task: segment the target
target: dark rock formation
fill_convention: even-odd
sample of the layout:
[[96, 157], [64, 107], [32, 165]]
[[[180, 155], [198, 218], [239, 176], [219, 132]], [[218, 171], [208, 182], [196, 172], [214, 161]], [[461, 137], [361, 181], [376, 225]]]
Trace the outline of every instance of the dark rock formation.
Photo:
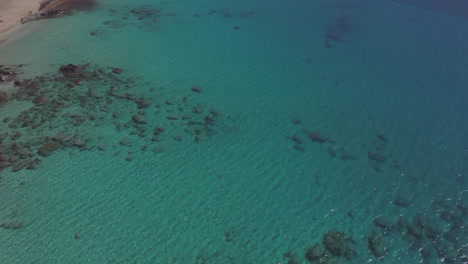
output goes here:
[[351, 246], [349, 240], [346, 236], [344, 232], [339, 231], [335, 230], [331, 230], [326, 234], [325, 235], [323, 239], [323, 244], [325, 247], [332, 255], [337, 256], [342, 256], [346, 258], [347, 259], [352, 259], [356, 257], [356, 253], [355, 251]]
[[126, 137], [124, 138], [122, 138], [119, 142], [120, 145], [123, 146], [127, 146], [131, 145], [132, 142], [130, 138]]
[[394, 200], [393, 202], [394, 204], [402, 207], [407, 207], [411, 205], [410, 201], [407, 197], [400, 195], [398, 195]]
[[7, 95], [8, 94], [2, 91], [0, 91], [0, 105], [9, 101], [9, 96]]
[[45, 95], [42, 95], [38, 96], [35, 98], [34, 99], [32, 102], [35, 104], [43, 104], [49, 102], [49, 98]]
[[123, 69], [119, 68], [115, 68], [111, 71], [116, 74], [121, 74], [123, 71]]
[[20, 65], [0, 65], [0, 84], [7, 82], [9, 82], [15, 80], [16, 77], [21, 73], [19, 69], [20, 68], [24, 66], [23, 64], [18, 64]]
[[379, 163], [385, 163], [386, 161], [386, 157], [382, 154], [377, 152], [369, 151], [367, 153], [369, 159], [373, 161], [375, 161]]
[[[51, 18], [63, 15], [64, 13], [64, 12], [60, 10], [54, 9], [55, 10], [50, 10], [42, 11], [39, 13], [40, 17], [45, 18]], [[25, 20], [24, 22], [26, 22]]]
[[328, 137], [320, 132], [317, 132], [317, 131], [309, 134], [309, 138], [314, 142], [320, 143], [324, 143], [328, 141], [329, 140]]
[[60, 148], [60, 146], [58, 143], [54, 142], [50, 142], [45, 144], [41, 147], [38, 149], [38, 154], [44, 157], [46, 157], [52, 154], [52, 153]]
[[68, 65], [64, 65], [60, 67], [60, 72], [64, 73], [65, 75], [75, 73], [79, 68], [79, 66], [72, 64], [66, 64]]
[[203, 108], [201, 105], [197, 104], [196, 105], [192, 107], [192, 112], [198, 114], [202, 113], [204, 109]]
[[3, 161], [0, 161], [0, 169], [1, 169], [11, 166], [11, 162], [10, 162], [7, 160]]
[[162, 11], [162, 9], [158, 8], [153, 8], [152, 6], [148, 5], [143, 5], [138, 8], [135, 8], [131, 10], [131, 14], [132, 13], [138, 16], [140, 20], [145, 18], [149, 18], [154, 17], [154, 16]]
[[333, 230], [334, 231], [330, 231], [324, 236], [323, 243], [328, 251], [332, 253], [333, 255], [338, 256], [342, 256], [344, 253], [345, 249], [344, 244], [345, 246], [345, 235], [344, 233], [339, 231]]
[[145, 116], [139, 115], [133, 115], [132, 118], [133, 122], [137, 123], [138, 124], [147, 124], [147, 120], [143, 117]]
[[144, 98], [138, 98], [135, 102], [137, 105], [138, 109], [142, 109], [147, 108], [151, 105], [151, 102], [148, 100]]
[[294, 142], [298, 144], [302, 144], [303, 142], [302, 138], [298, 135], [296, 134], [290, 137], [290, 139], [294, 141]]
[[193, 92], [198, 93], [202, 93], [203, 91], [203, 89], [201, 87], [197, 86], [192, 86], [191, 89]]
[[2, 222], [4, 223], [0, 223], [0, 227], [6, 229], [16, 230], [23, 227], [24, 225], [24, 223], [22, 222]]
[[381, 216], [378, 216], [374, 218], [373, 223], [377, 226], [385, 230], [391, 230], [393, 228], [393, 224], [388, 220]]
[[294, 118], [291, 120], [292, 124], [297, 125], [301, 123], [302, 121], [300, 119]]
[[386, 255], [387, 254], [385, 245], [384, 244], [382, 237], [376, 232], [374, 231], [372, 231], [367, 240], [368, 240], [368, 247], [370, 251], [376, 258], [380, 258]]
[[319, 244], [315, 244], [314, 246], [309, 249], [306, 253], [306, 259], [311, 262], [318, 261], [325, 257], [326, 253], [327, 253], [325, 248], [323, 245]]
[[388, 144], [388, 140], [386, 136], [382, 134], [378, 133], [380, 134], [377, 134], [377, 138], [381, 141], [386, 144], [387, 142]]
[[[102, 142], [113, 144], [102, 139], [108, 135], [95, 135], [95, 128], [101, 125], [113, 125], [117, 131], [123, 132], [130, 136], [117, 143], [132, 150], [133, 137], [138, 136], [147, 147], [158, 153], [167, 151], [168, 147], [159, 141], [172, 139], [180, 144], [191, 144], [181, 133], [188, 133], [199, 142], [206, 140], [217, 133], [229, 131], [228, 120], [222, 113], [212, 110], [200, 116], [204, 107], [200, 104], [189, 102], [187, 95], [181, 100], [176, 100], [167, 93], [162, 93], [157, 96], [145, 93], [146, 89], [132, 89], [138, 85], [151, 85], [150, 92], [154, 92], [155, 88], [150, 82], [142, 83], [135, 77], [122, 78], [117, 71], [109, 72], [116, 68], [109, 67], [105, 68], [87, 64], [80, 65], [68, 64], [60, 67], [57, 72], [22, 80], [16, 80], [14, 84], [17, 91], [4, 97], [8, 100], [25, 101], [34, 103], [31, 107], [15, 116], [4, 118], [3, 122], [12, 132], [0, 134], [0, 169], [11, 168], [13, 172], [25, 169], [35, 169], [41, 162], [40, 157], [47, 157], [59, 149], [72, 148], [80, 151], [97, 149], [103, 151], [106, 147]], [[144, 124], [155, 121], [168, 126], [165, 134], [166, 128], [156, 126], [152, 138], [147, 136], [148, 131]], [[140, 110], [131, 117], [122, 110], [135, 103]], [[152, 103], [147, 98], [158, 101], [155, 104], [157, 109], [155, 115], [150, 115], [147, 110]], [[191, 114], [190, 108], [198, 114]], [[158, 146], [150, 146], [156, 142]], [[169, 115], [162, 115], [163, 111]], [[167, 122], [166, 117], [171, 121]]]

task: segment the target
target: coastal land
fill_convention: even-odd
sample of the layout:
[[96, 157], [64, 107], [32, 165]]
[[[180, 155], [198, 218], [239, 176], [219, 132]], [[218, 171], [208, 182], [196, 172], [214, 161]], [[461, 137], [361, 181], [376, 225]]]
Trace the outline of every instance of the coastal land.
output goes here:
[[21, 25], [29, 21], [39, 20], [39, 19], [56, 17], [62, 14], [70, 14], [74, 10], [91, 10], [97, 6], [97, 1], [93, 0], [24, 0], [20, 1], [12, 0], [0, 0], [0, 43], [1, 43], [7, 40], [9, 35], [19, 29]]
[[20, 1], [14, 0], [0, 0], [0, 7], [1, 5], [0, 14], [0, 43], [6, 40], [7, 36], [16, 30], [21, 26], [21, 18], [27, 16], [31, 12], [33, 13], [38, 12], [42, 0], [24, 0]]

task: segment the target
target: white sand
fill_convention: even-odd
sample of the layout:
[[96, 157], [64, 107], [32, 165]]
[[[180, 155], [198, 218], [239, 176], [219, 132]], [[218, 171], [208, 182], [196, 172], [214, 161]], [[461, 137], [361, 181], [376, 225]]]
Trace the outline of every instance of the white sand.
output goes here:
[[29, 11], [32, 11], [33, 13], [37, 12], [39, 7], [42, 0], [0, 0], [0, 21], [4, 21], [0, 23], [0, 43], [6, 40], [6, 38], [9, 34], [18, 29], [21, 25], [21, 18], [28, 15]]

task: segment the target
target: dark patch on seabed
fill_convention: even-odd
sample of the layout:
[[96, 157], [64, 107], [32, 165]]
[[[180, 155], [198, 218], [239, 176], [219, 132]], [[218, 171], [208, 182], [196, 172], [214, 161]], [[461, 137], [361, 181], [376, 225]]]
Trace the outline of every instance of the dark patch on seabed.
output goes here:
[[431, 10], [437, 12], [442, 12], [454, 16], [461, 17], [468, 20], [468, 1], [464, 0], [449, 0], [451, 1], [443, 0], [392, 0], [392, 1], [400, 3], [412, 5], [417, 7]]
[[127, 6], [120, 8], [108, 8], [107, 16], [103, 18], [107, 19], [102, 22], [103, 27], [94, 30], [89, 34], [92, 36], [102, 36], [109, 32], [109, 30], [114, 30], [123, 29], [126, 27], [136, 27], [140, 29], [149, 30], [155, 30], [159, 29], [155, 25], [165, 18], [170, 17], [174, 17], [177, 15], [174, 13], [168, 13], [162, 8], [151, 5], [139, 5], [141, 6], [131, 7]]
[[[392, 259], [397, 251], [404, 252], [396, 247], [394, 243], [401, 243], [406, 244], [407, 253], [415, 256], [414, 261], [425, 263], [435, 263], [439, 261], [443, 263], [468, 263], [468, 249], [466, 245], [466, 221], [468, 214], [468, 207], [460, 200], [442, 196], [433, 200], [432, 204], [427, 208], [414, 214], [407, 211], [403, 213], [394, 213], [388, 216], [376, 215], [373, 220], [373, 224], [366, 233], [355, 236], [336, 229], [330, 230], [323, 235], [323, 240], [309, 247], [305, 251], [293, 249], [283, 254], [288, 260], [287, 264], [312, 263], [347, 263], [358, 258], [362, 254], [370, 254], [371, 259], [368, 261], [377, 260], [382, 261], [387, 258]], [[412, 201], [406, 197], [398, 196], [393, 201], [393, 211], [398, 207], [404, 211], [412, 206]], [[353, 218], [353, 213], [346, 216]], [[366, 245], [365, 250], [359, 245]]]
[[[125, 161], [133, 161], [133, 150], [129, 149], [135, 144], [140, 151], [150, 150], [155, 153], [165, 152], [172, 145], [183, 144], [183, 141], [200, 143], [207, 140], [219, 132], [230, 130], [227, 121], [231, 119], [216, 109], [208, 109], [205, 105], [193, 100], [203, 94], [205, 89], [196, 85], [186, 90], [186, 96], [176, 96], [166, 91], [164, 86], [154, 86], [151, 81], [141, 84], [136, 77], [124, 77], [123, 69], [112, 67], [104, 68], [88, 64], [80, 65], [68, 64], [60, 67], [59, 72], [40, 75], [31, 79], [15, 80], [14, 85], [18, 90], [10, 94], [0, 92], [0, 107], [12, 100], [32, 102], [32, 106], [18, 115], [4, 118], [3, 122], [11, 130], [0, 133], [0, 171], [9, 168], [13, 171], [19, 171], [23, 169], [33, 170], [40, 164], [41, 160], [63, 149], [76, 148], [82, 151], [95, 149], [105, 151], [109, 142], [104, 135], [98, 135], [94, 128], [110, 125], [114, 127], [116, 132], [123, 132], [127, 134], [119, 140], [120, 149], [114, 155], [127, 151]], [[147, 92], [136, 92], [135, 86], [145, 86]]]

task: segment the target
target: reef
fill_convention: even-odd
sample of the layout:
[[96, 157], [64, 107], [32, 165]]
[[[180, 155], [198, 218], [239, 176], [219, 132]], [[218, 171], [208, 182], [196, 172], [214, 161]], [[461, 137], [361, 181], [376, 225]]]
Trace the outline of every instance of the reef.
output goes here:
[[456, 203], [438, 202], [441, 200], [434, 200], [434, 204], [423, 213], [419, 213], [405, 217], [399, 216], [395, 222], [381, 216], [375, 217], [373, 221], [376, 227], [380, 228], [381, 232], [373, 230], [368, 237], [368, 247], [371, 253], [377, 258], [382, 258], [389, 254], [389, 243], [384, 240], [387, 235], [397, 235], [401, 240], [408, 243], [410, 251], [418, 252], [423, 262], [430, 262], [435, 258], [442, 259], [446, 263], [465, 263], [468, 259], [467, 254], [466, 243], [468, 243], [468, 233], [465, 227], [468, 224], [465, 211], [466, 205], [457, 201]]
[[[384, 230], [384, 234], [375, 230], [371, 230], [369, 235], [365, 236], [368, 252], [377, 260], [381, 260], [387, 258], [391, 249], [395, 250], [386, 237], [388, 232], [396, 232], [400, 234], [401, 239], [408, 242], [410, 247], [408, 250], [418, 252], [423, 262], [429, 262], [435, 259], [441, 259], [448, 263], [465, 263], [468, 259], [466, 245], [466, 231], [463, 227], [462, 223], [462, 219], [453, 220], [457, 222], [461, 225], [457, 227], [453, 226], [449, 230], [437, 229], [434, 225], [428, 224], [424, 218], [419, 215], [413, 216], [413, 221], [409, 222], [404, 219], [400, 218], [397, 223], [392, 224], [381, 218], [376, 218], [373, 223]], [[341, 231], [333, 230], [326, 233], [321, 243], [318, 243], [309, 248], [304, 255], [305, 259], [311, 263], [338, 263], [341, 259], [352, 260], [358, 257], [356, 250], [353, 246], [356, 243]], [[288, 263], [301, 263], [300, 258], [289, 252], [284, 256], [289, 259]]]
[[341, 259], [350, 260], [354, 259], [358, 256], [356, 250], [353, 245], [353, 239], [345, 234], [344, 232], [336, 230], [331, 230], [325, 234], [322, 240], [322, 243], [316, 243], [306, 251], [305, 255], [305, 259], [312, 263], [328, 264], [333, 263], [337, 263]]
[[[20, 68], [26, 66], [22, 64], [18, 64], [20, 65], [0, 65], [0, 84], [6, 83], [9, 82], [16, 80], [15, 79], [21, 72]], [[0, 104], [1, 102], [1, 97], [0, 99]]]
[[[224, 20], [226, 19], [239, 21], [241, 19], [246, 19], [252, 16], [256, 13], [254, 10], [233, 10], [230, 8], [221, 8], [217, 9], [211, 9], [207, 11], [204, 13], [197, 13], [193, 15], [198, 18], [199, 18], [207, 16], [211, 16], [216, 15], [220, 18]], [[242, 29], [240, 25], [234, 25], [233, 24], [232, 29], [237, 31]]]
[[348, 260], [356, 258], [356, 252], [351, 243], [352, 240], [347, 236], [344, 232], [336, 230], [331, 230], [325, 234], [323, 239], [323, 243], [325, 247], [332, 255], [337, 256], [342, 256]]
[[133, 160], [130, 149], [137, 142], [145, 147], [138, 146], [138, 150], [152, 149], [155, 154], [167, 151], [172, 144], [193, 144], [204, 142], [217, 134], [229, 132], [232, 118], [193, 99], [200, 96], [202, 90], [199, 86], [178, 87], [180, 94], [186, 94], [179, 97], [175, 94], [165, 92], [165, 86], [156, 87], [149, 81], [139, 81], [140, 78], [125, 76], [123, 68], [113, 67], [101, 67], [97, 65], [85, 64], [79, 65], [70, 63], [59, 67], [57, 73], [49, 73], [31, 78], [15, 80], [14, 85], [16, 90], [8, 95], [0, 92], [0, 108], [11, 100], [30, 102], [31, 106], [17, 115], [4, 117], [2, 126], [7, 127], [0, 136], [0, 170], [10, 168], [14, 171], [25, 169], [34, 169], [41, 164], [41, 160], [67, 149], [74, 149], [80, 151], [107, 151], [109, 144], [108, 133], [100, 132], [99, 127], [114, 127], [116, 134], [125, 134], [123, 138], [114, 144], [127, 151], [126, 161]]
[[373, 256], [379, 259], [383, 258], [388, 254], [386, 245], [384, 243], [383, 238], [379, 233], [375, 231], [371, 231], [371, 234], [367, 237], [368, 243], [368, 247]]
[[[378, 215], [374, 217], [366, 233], [358, 235], [359, 239], [355, 240], [344, 232], [337, 230], [330, 230], [323, 237], [322, 241], [306, 248], [303, 256], [298, 256], [291, 251], [286, 252], [284, 256], [289, 263], [303, 263], [307, 262], [320, 264], [339, 263], [346, 261], [366, 260], [370, 261], [387, 259], [391, 262], [397, 258], [401, 261], [397, 254], [409, 255], [415, 261], [426, 263], [441, 261], [445, 263], [464, 263], [468, 261], [468, 232], [466, 228], [468, 216], [468, 206], [461, 198], [453, 199], [446, 197], [439, 197], [434, 199], [431, 206], [420, 213], [412, 214], [406, 214], [399, 211], [387, 210], [398, 214], [391, 216]], [[407, 207], [396, 207], [405, 211]], [[400, 246], [406, 242], [408, 246]], [[420, 260], [417, 259], [419, 254]]]
[[254, 10], [233, 10], [230, 8], [221, 8], [217, 9], [211, 9], [207, 11], [203, 14], [202, 13], [198, 13], [193, 16], [197, 17], [201, 17], [206, 16], [217, 15], [221, 18], [225, 19], [238, 18], [244, 19], [250, 17], [256, 13]]
[[326, 250], [325, 246], [324, 246], [321, 244], [315, 244], [314, 246], [309, 249], [306, 253], [306, 259], [310, 261], [311, 262], [318, 261], [320, 262], [326, 258], [327, 251]]
[[163, 7], [146, 4], [144, 5], [115, 7], [108, 9], [107, 15], [102, 23], [103, 27], [94, 30], [90, 32], [90, 36], [101, 36], [113, 31], [119, 30], [129, 26], [133, 29], [136, 28], [147, 31], [159, 30], [158, 26], [162, 19], [170, 17], [175, 17], [176, 13], [170, 13], [166, 10], [168, 6]]

